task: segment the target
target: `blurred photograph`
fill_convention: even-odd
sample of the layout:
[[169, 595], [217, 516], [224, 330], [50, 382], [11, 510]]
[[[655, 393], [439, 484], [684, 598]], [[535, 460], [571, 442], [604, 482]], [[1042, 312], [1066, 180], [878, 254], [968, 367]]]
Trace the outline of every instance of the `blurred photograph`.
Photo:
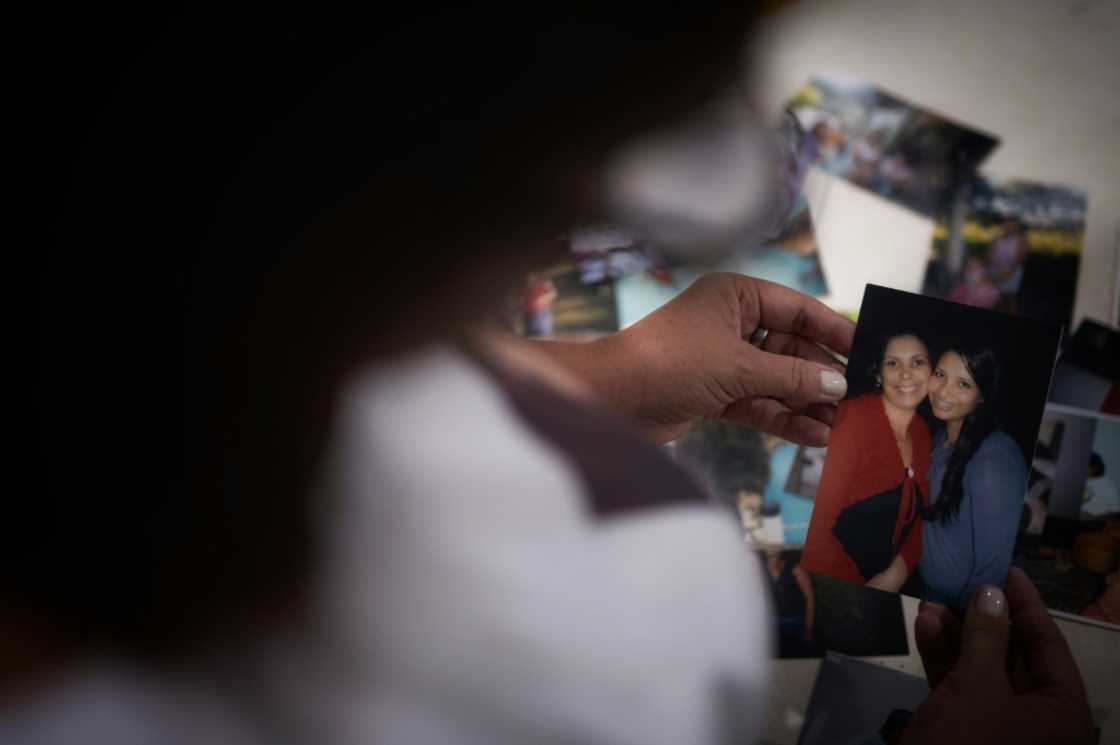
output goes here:
[[1052, 321], [1068, 327], [1071, 319], [1084, 237], [1087, 202], [1085, 192], [1071, 187], [980, 176], [965, 186], [962, 209], [939, 221], [935, 229], [931, 258], [922, 293], [969, 305]]
[[822, 657], [827, 650], [862, 656], [907, 655], [909, 651], [901, 599], [898, 595], [843, 583], [821, 575], [811, 576], [800, 567], [800, 551], [769, 548], [758, 552], [775, 611], [777, 654], [778, 658], [799, 658]]
[[1090, 319], [1083, 319], [1079, 325], [1057, 366], [1053, 385], [1050, 394], [1050, 402], [1120, 416], [1120, 331]]
[[844, 581], [931, 600], [961, 609], [977, 585], [1002, 583], [1009, 568], [1028, 483], [1028, 475], [1061, 335], [1059, 326], [871, 285], [866, 290], [847, 371], [848, 394], [838, 408], [819, 481], [802, 556], [803, 569]]
[[819, 298], [828, 293], [828, 285], [821, 265], [816, 235], [807, 200], [802, 196], [797, 198], [792, 213], [777, 235], [760, 246], [739, 248], [716, 266], [667, 266], [650, 261], [641, 271], [620, 275], [615, 287], [621, 327], [629, 326], [673, 298], [704, 273], [718, 271], [738, 273], [781, 284]]
[[776, 548], [798, 548], [804, 543], [813, 506], [813, 493], [791, 485], [789, 480], [799, 458], [804, 462], [814, 457], [824, 461], [822, 448], [805, 448], [777, 437], [735, 424], [711, 421], [703, 423], [673, 444], [676, 456], [707, 488], [711, 498], [733, 510], [741, 522], [745, 544], [753, 547]]
[[[1034, 580], [1049, 608], [1079, 614], [1100, 604], [1110, 605], [1113, 619], [1119, 611], [1115, 590], [1120, 549], [1120, 417], [1049, 403], [1042, 423], [1020, 526], [1014, 561]], [[1111, 588], [1112, 601], [1106, 599]]]
[[565, 263], [540, 272], [531, 273], [524, 281], [516, 310], [512, 312], [514, 332], [527, 337], [588, 338], [618, 330], [618, 319], [613, 278], [606, 276], [596, 276], [590, 281], [585, 281], [583, 269], [575, 263]]
[[809, 500], [814, 498], [819, 485], [827, 449], [807, 446], [798, 446], [797, 451], [790, 466], [785, 485], [785, 490]]
[[799, 737], [798, 745], [881, 745], [897, 742], [910, 720], [911, 714], [928, 696], [930, 687], [926, 679], [866, 661], [856, 659], [840, 654], [828, 654], [820, 666], [806, 712], [806, 720]]
[[794, 95], [786, 106], [809, 136], [810, 160], [828, 172], [909, 208], [930, 216], [946, 213], [951, 203], [954, 193], [999, 142], [995, 137], [947, 119], [886, 92], [867, 82], [835, 76], [818, 76], [813, 78]]

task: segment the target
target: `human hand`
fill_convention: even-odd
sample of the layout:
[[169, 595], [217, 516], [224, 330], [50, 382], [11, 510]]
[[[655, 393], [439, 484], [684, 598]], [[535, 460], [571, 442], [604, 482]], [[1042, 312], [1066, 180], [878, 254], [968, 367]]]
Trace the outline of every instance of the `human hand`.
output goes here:
[[[745, 424], [789, 440], [813, 446], [825, 446], [837, 401], [847, 392], [843, 366], [821, 345], [838, 354], [849, 354], [855, 325], [812, 298], [780, 285], [736, 274], [706, 274], [676, 298], [627, 329], [599, 341], [607, 355], [615, 363], [610, 398], [624, 403], [641, 428], [661, 442], [675, 439], [703, 419], [720, 419]], [[745, 341], [759, 328], [770, 329], [761, 349]]]
[[896, 586], [885, 571], [876, 575], [866, 582], [866, 587], [883, 591], [897, 593], [900, 586]]
[[909, 745], [920, 743], [983, 743], [1008, 742], [1024, 745], [1035, 743], [1054, 745], [1094, 742], [1094, 729], [1082, 680], [1065, 638], [1045, 608], [1036, 588], [1021, 570], [1014, 567], [1009, 572], [1005, 593], [993, 586], [982, 586], [973, 596], [963, 623], [946, 607], [923, 602], [915, 622], [915, 636], [932, 692], [915, 714], [900, 741]]
[[886, 569], [872, 577], [865, 585], [870, 588], [893, 593], [898, 593], [909, 577], [909, 569], [901, 555], [896, 555]]

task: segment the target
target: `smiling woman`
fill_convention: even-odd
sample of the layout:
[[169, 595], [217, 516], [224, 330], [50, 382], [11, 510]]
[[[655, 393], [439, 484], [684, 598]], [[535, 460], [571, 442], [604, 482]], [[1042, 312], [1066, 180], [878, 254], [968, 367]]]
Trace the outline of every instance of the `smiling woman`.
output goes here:
[[916, 410], [926, 397], [930, 378], [930, 357], [926, 344], [915, 333], [891, 333], [882, 339], [870, 374], [875, 390], [839, 405], [802, 557], [803, 569], [897, 593], [916, 567], [922, 552], [921, 512], [925, 507], [926, 479], [931, 444], [929, 430]]
[[1006, 576], [1026, 495], [1027, 466], [1036, 441], [1060, 337], [1059, 326], [900, 291], [869, 285], [865, 291], [847, 370], [848, 396], [838, 407], [815, 500], [801, 564], [808, 571], [960, 607], [980, 583], [1001, 584]]
[[995, 353], [987, 348], [971, 348], [959, 345], [941, 354], [928, 385], [932, 414], [946, 425], [934, 439], [930, 473], [931, 505], [924, 515], [922, 556], [919, 571], [926, 598], [955, 607], [963, 607], [974, 588], [984, 583], [999, 584], [1008, 573], [1027, 482], [1027, 464], [1013, 438], [997, 428], [995, 405], [1000, 393], [999, 366]]

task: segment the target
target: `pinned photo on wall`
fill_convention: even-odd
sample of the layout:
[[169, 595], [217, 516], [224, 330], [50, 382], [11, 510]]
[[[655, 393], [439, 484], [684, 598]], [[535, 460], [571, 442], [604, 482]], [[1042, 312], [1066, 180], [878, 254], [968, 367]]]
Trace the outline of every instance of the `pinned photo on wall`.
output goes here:
[[950, 120], [884, 91], [865, 81], [832, 75], [814, 77], [793, 96], [786, 106], [810, 136], [811, 161], [826, 171], [890, 200], [926, 215], [934, 216], [946, 213], [959, 186], [998, 144], [998, 139], [976, 129]]
[[543, 271], [533, 273], [525, 278], [515, 308], [511, 312], [513, 330], [520, 335], [530, 337], [590, 338], [618, 330], [618, 315], [615, 298], [614, 280], [608, 277], [589, 282], [583, 281], [581, 268], [576, 263], [564, 263]]
[[802, 568], [843, 581], [932, 600], [961, 609], [980, 583], [1002, 584], [1010, 563], [1028, 486], [1028, 475], [1061, 337], [1061, 326], [871, 285], [866, 289], [847, 370], [849, 393], [838, 407], [819, 479], [802, 554]]
[[1120, 624], [1120, 582], [1116, 582], [1120, 553], [1120, 417], [1048, 403], [1040, 430], [1013, 561], [1034, 580], [1048, 608]]
[[1087, 206], [1086, 192], [1072, 187], [981, 175], [962, 187], [950, 216], [936, 224], [930, 261], [923, 286], [923, 293], [961, 303], [1056, 322], [1068, 328], [1071, 321], [1084, 235]]

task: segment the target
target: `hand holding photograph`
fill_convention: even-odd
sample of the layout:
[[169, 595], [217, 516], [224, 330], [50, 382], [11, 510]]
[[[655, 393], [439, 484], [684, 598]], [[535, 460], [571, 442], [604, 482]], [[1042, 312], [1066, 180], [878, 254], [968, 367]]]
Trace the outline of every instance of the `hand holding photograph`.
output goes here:
[[878, 589], [905, 593], [961, 609], [978, 584], [1003, 582], [1010, 564], [1027, 488], [1028, 475], [1061, 336], [1060, 326], [870, 285], [866, 288], [848, 369], [849, 393], [837, 410], [800, 564], [807, 571]]

